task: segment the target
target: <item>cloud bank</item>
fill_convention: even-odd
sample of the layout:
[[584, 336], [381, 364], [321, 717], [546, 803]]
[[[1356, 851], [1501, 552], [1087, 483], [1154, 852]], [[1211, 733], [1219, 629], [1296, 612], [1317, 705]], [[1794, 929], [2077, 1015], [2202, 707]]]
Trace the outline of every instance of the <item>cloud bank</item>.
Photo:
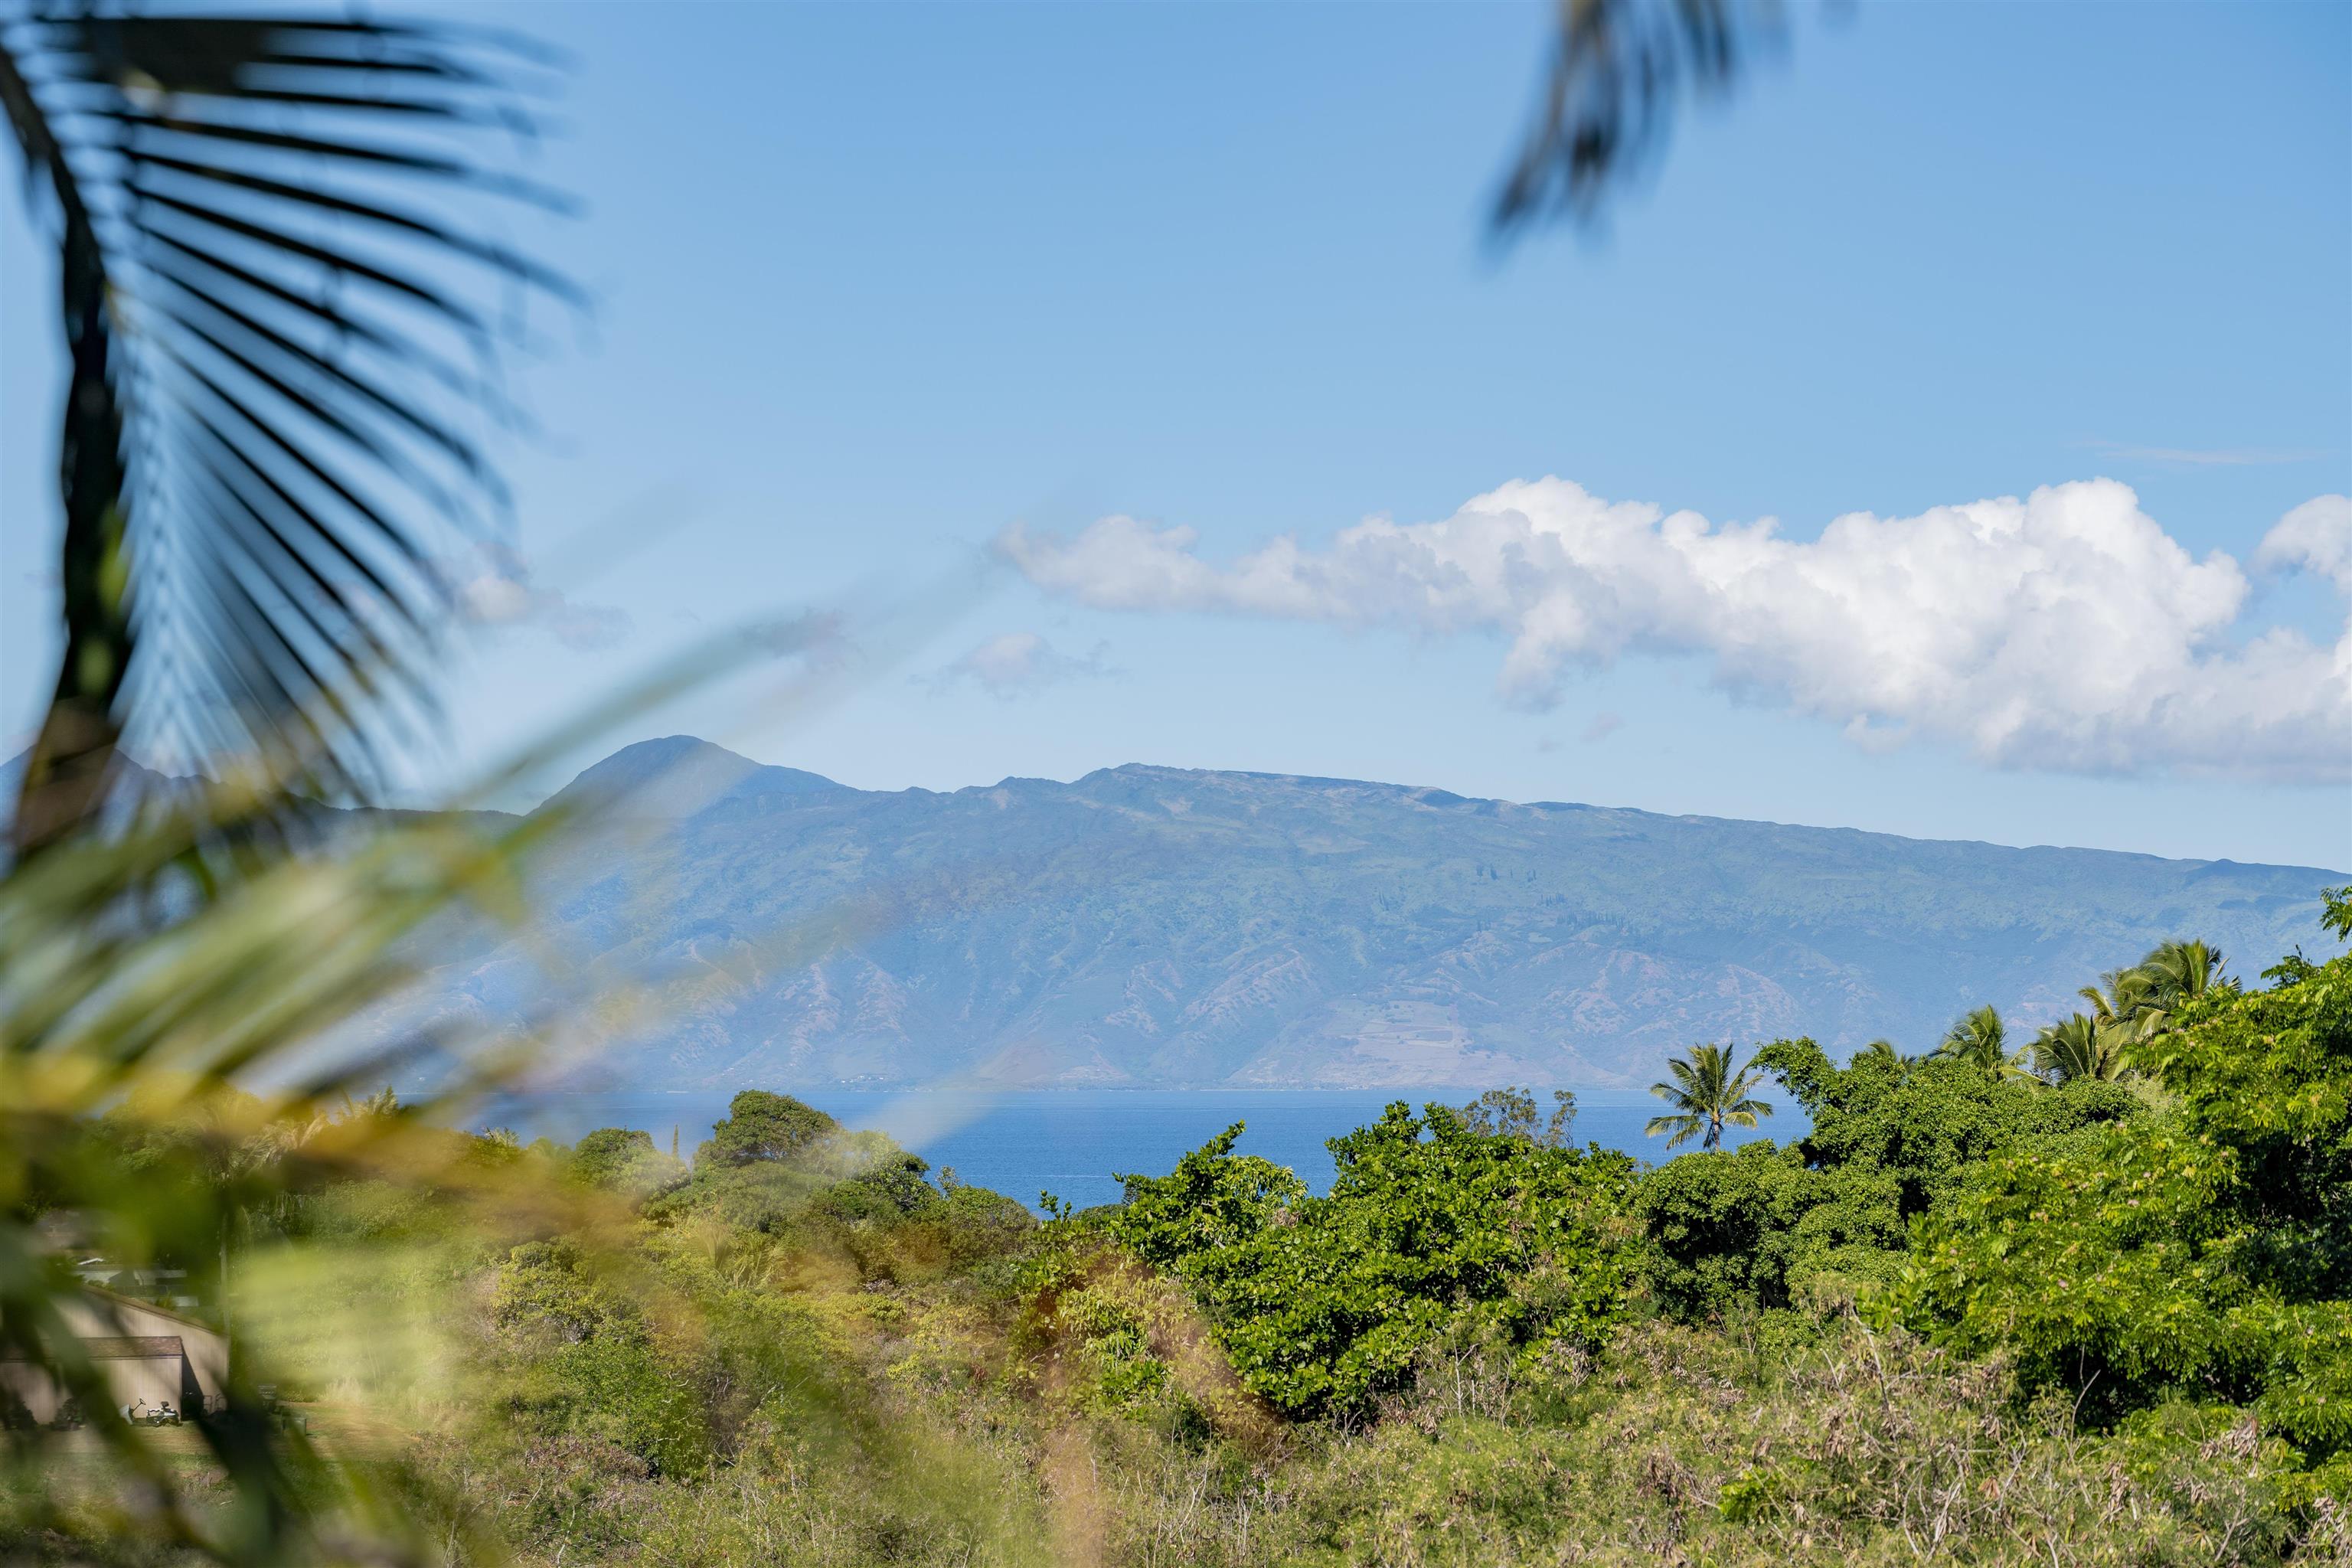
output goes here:
[[[2352, 779], [2352, 627], [2330, 648], [2288, 628], [2235, 636], [2252, 590], [2247, 574], [2225, 552], [2192, 559], [2117, 481], [2091, 479], [1897, 518], [1847, 513], [1810, 542], [1781, 537], [1774, 521], [1717, 526], [1696, 513], [1602, 500], [1568, 480], [1514, 481], [1470, 500], [1444, 521], [1402, 525], [1377, 517], [1343, 531], [1320, 551], [1285, 536], [1222, 567], [1198, 555], [1195, 531], [1111, 515], [1070, 538], [1007, 528], [996, 549], [1039, 588], [1104, 609], [1214, 611], [1355, 626], [1396, 626], [1433, 637], [1481, 631], [1507, 639], [1497, 688], [1507, 702], [1548, 708], [1572, 671], [1601, 668], [1626, 653], [1706, 655], [1726, 689], [1843, 725], [1853, 742], [1874, 750], [1918, 735], [1960, 743], [1992, 766], [2089, 773], [2180, 770], [2288, 780]], [[2272, 530], [2254, 557], [2257, 569], [2315, 573], [2352, 599], [2352, 500], [2332, 495], [2299, 506]]]

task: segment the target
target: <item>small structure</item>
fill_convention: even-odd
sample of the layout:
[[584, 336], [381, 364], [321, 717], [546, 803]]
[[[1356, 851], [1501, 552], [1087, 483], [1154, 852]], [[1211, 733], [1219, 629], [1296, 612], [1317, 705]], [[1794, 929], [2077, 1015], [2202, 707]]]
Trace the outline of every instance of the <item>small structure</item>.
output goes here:
[[[220, 1406], [225, 1394], [228, 1343], [219, 1331], [161, 1307], [92, 1287], [79, 1299], [62, 1302], [63, 1316], [109, 1384], [111, 1404], [118, 1410], [142, 1403], [150, 1410], [166, 1402], [182, 1414], [193, 1415]], [[34, 1422], [46, 1425], [55, 1421], [68, 1397], [44, 1365], [9, 1354], [0, 1358], [0, 1408], [21, 1411]]]

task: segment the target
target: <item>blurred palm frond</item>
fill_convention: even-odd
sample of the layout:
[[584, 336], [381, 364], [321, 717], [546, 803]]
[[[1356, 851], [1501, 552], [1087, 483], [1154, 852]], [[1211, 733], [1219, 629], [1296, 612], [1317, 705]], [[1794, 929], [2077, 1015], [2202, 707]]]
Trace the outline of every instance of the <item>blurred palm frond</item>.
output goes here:
[[114, 15], [42, 10], [0, 25], [0, 94], [28, 177], [55, 219], [69, 380], [61, 436], [65, 645], [53, 703], [28, 761], [11, 836], [19, 854], [45, 847], [92, 818], [126, 731], [152, 752], [196, 760], [235, 751], [297, 760], [307, 788], [335, 795], [382, 775], [383, 734], [432, 713], [429, 671], [450, 595], [445, 541], [483, 537], [499, 524], [508, 495], [484, 445], [487, 428], [521, 423], [499, 378], [501, 353], [524, 341], [532, 296], [584, 306], [579, 289], [499, 236], [496, 215], [525, 206], [562, 212], [564, 199], [480, 156], [486, 137], [530, 140], [557, 62], [528, 41], [479, 29], [330, 15]]
[[1643, 171], [1662, 147], [1682, 97], [1719, 95], [1740, 80], [1760, 51], [1780, 41], [1785, 27], [1780, 0], [1555, 0], [1557, 21], [1542, 97], [1490, 214], [1491, 231], [1505, 239], [1541, 221], [1560, 217], [1586, 228], [1598, 224], [1612, 195]]

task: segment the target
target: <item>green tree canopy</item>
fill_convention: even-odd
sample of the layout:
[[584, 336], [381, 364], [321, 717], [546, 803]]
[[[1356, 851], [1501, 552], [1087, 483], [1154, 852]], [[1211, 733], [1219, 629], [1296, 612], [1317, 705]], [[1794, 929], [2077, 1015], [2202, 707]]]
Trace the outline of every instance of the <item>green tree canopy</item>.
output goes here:
[[1842, 1068], [1810, 1037], [1773, 1042], [1759, 1050], [1752, 1065], [1777, 1075], [1811, 1121], [1810, 1131], [1785, 1148], [1752, 1143], [1726, 1160], [1687, 1155], [1654, 1171], [1643, 1183], [1638, 1204], [1652, 1249], [1648, 1267], [1654, 1291], [1670, 1314], [1689, 1320], [1710, 1318], [1741, 1305], [1770, 1309], [1791, 1305], [1817, 1282], [1843, 1281], [1844, 1289], [1894, 1279], [1908, 1252], [1911, 1222], [1957, 1190], [1968, 1170], [1992, 1152], [2025, 1141], [2062, 1140], [2141, 1109], [2127, 1089], [2093, 1080], [2053, 1091], [2022, 1079], [1992, 1077], [1970, 1061], [1944, 1056], [1909, 1062], [1889, 1052], [1862, 1051]]
[[604, 1128], [586, 1133], [573, 1147], [568, 1159], [572, 1179], [592, 1185], [647, 1198], [673, 1189], [688, 1179], [685, 1163], [656, 1147], [650, 1134], [641, 1129]]
[[1238, 1125], [1184, 1160], [1168, 1178], [1129, 1177], [1128, 1202], [1097, 1220], [1113, 1237], [1182, 1277], [1211, 1312], [1221, 1342], [1246, 1385], [1284, 1410], [1301, 1415], [1359, 1408], [1374, 1394], [1406, 1382], [1419, 1355], [1440, 1339], [1480, 1340], [1534, 1355], [1553, 1342], [1592, 1343], [1619, 1315], [1639, 1257], [1637, 1238], [1626, 1219], [1634, 1166], [1625, 1155], [1552, 1147], [1523, 1133], [1480, 1133], [1452, 1109], [1433, 1104], [1419, 1117], [1399, 1101], [1376, 1123], [1329, 1142], [1338, 1172], [1328, 1197], [1307, 1196], [1291, 1173], [1230, 1152]]
[[729, 1116], [713, 1125], [713, 1136], [697, 1148], [696, 1163], [732, 1164], [789, 1160], [835, 1131], [839, 1125], [832, 1117], [793, 1097], [760, 1090], [744, 1090], [732, 1097]]
[[2173, 1108], [2067, 1146], [2011, 1149], [1989, 1161], [1921, 1224], [1916, 1261], [1889, 1301], [1906, 1320], [1965, 1349], [2012, 1352], [2027, 1382], [2069, 1388], [2090, 1414], [2111, 1415], [2177, 1396], [2253, 1405], [2263, 1423], [2322, 1458], [2352, 1443], [2352, 958], [2336, 958], [2256, 994], [2219, 986], [2182, 1006], [2174, 1027], [2138, 1047], [2137, 1064], [2177, 1099]]
[[1465, 1106], [1450, 1109], [1471, 1131], [1482, 1136], [1520, 1136], [1552, 1147], [1567, 1143], [1577, 1111], [1576, 1095], [1566, 1089], [1552, 1090], [1553, 1109], [1548, 1119], [1539, 1119], [1538, 1103], [1529, 1090], [1515, 1087], [1488, 1089]]

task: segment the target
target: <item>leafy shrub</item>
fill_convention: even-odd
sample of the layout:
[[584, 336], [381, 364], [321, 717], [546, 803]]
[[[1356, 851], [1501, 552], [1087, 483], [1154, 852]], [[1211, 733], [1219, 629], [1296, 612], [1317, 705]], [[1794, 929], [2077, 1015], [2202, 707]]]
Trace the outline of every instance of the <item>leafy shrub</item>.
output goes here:
[[656, 1149], [650, 1135], [643, 1130], [604, 1128], [586, 1133], [570, 1152], [567, 1173], [577, 1182], [641, 1198], [657, 1197], [686, 1183], [688, 1173], [684, 1163]]
[[1258, 1235], [1277, 1215], [1292, 1209], [1307, 1197], [1307, 1187], [1293, 1172], [1257, 1156], [1235, 1156], [1230, 1152], [1244, 1129], [1238, 1121], [1199, 1149], [1183, 1154], [1167, 1177], [1124, 1174], [1125, 1201], [1116, 1211], [1113, 1224], [1119, 1241], [1139, 1257], [1158, 1265], [1173, 1268], [1198, 1255], [1240, 1244]]
[[506, 1331], [530, 1373], [513, 1400], [529, 1423], [546, 1436], [579, 1437], [611, 1445], [641, 1459], [656, 1473], [671, 1476], [698, 1474], [709, 1461], [710, 1437], [703, 1409], [683, 1368], [659, 1346], [638, 1304], [583, 1270], [579, 1253], [566, 1242], [532, 1242], [514, 1248], [499, 1271], [493, 1293], [492, 1320]]
[[1554, 1342], [1595, 1342], [1621, 1312], [1636, 1258], [1636, 1238], [1626, 1218], [1633, 1162], [1620, 1154], [1548, 1147], [1523, 1135], [1480, 1135], [1465, 1119], [1440, 1106], [1417, 1118], [1400, 1101], [1375, 1124], [1330, 1142], [1338, 1171], [1328, 1197], [1306, 1197], [1291, 1173], [1229, 1152], [1237, 1127], [1183, 1161], [1167, 1179], [1129, 1178], [1129, 1202], [1101, 1221], [1114, 1237], [1186, 1279], [1210, 1311], [1220, 1340], [1246, 1385], [1284, 1410], [1299, 1415], [1353, 1409], [1408, 1380], [1418, 1354], [1443, 1336], [1474, 1338], [1531, 1353]]
[[564, 1241], [530, 1242], [513, 1248], [498, 1272], [492, 1297], [492, 1318], [501, 1328], [572, 1343], [598, 1336], [642, 1335], [642, 1320], [634, 1303], [582, 1272], [578, 1251]]
[[609, 1336], [590, 1339], [562, 1348], [549, 1367], [567, 1410], [563, 1425], [572, 1432], [604, 1439], [644, 1460], [656, 1475], [688, 1479], [703, 1473], [710, 1460], [710, 1433], [690, 1376], [646, 1340]]
[[2050, 1146], [2141, 1111], [2145, 1103], [2132, 1089], [2088, 1079], [2056, 1088], [1992, 1073], [1966, 1059], [1941, 1058], [1907, 1061], [1888, 1053], [1864, 1054], [1840, 1068], [1809, 1038], [1765, 1046], [1755, 1060], [1778, 1074], [1812, 1120], [1810, 1132], [1783, 1149], [1763, 1141], [1738, 1151], [1687, 1153], [1643, 1177], [1637, 1203], [1649, 1246], [1648, 1279], [1661, 1308], [1683, 1321], [1698, 1321], [1742, 1310], [1789, 1308], [1824, 1292], [1837, 1296], [1895, 1278], [1909, 1255], [1911, 1222], [1957, 1190], [1963, 1177], [1994, 1151], [2030, 1144]]
[[1247, 1525], [1255, 1552], [1234, 1550], [1165, 1552], [1154, 1561], [1301, 1563], [1672, 1563], [1820, 1568], [1923, 1563], [2099, 1564], [2120, 1568], [2337, 1561], [2325, 1520], [2297, 1527], [2293, 1455], [2229, 1410], [2169, 1406], [2112, 1434], [2078, 1430], [2063, 1399], [2020, 1409], [2000, 1364], [1972, 1363], [1903, 1332], [1872, 1333], [1847, 1317], [1813, 1345], [1759, 1370], [1722, 1334], [1652, 1321], [1630, 1321], [1573, 1385], [1536, 1403], [1561, 1413], [1554, 1421], [1456, 1414], [1440, 1389], [1424, 1387], [1404, 1418], [1327, 1447], [1287, 1468], [1278, 1503], [1260, 1498]]
[[2324, 1459], [2352, 1444], [2352, 956], [2306, 969], [2267, 993], [2215, 993], [2182, 1009], [2176, 1028], [2142, 1047], [2143, 1067], [2178, 1098], [2177, 1108], [2053, 1152], [2026, 1147], [1986, 1162], [1952, 1202], [1931, 1212], [1919, 1227], [1916, 1258], [1885, 1309], [1965, 1350], [2013, 1352], [2027, 1385], [2069, 1389], [2088, 1411], [2108, 1418], [2177, 1396], [2251, 1405], [2263, 1424]]
[[1715, 1320], [1742, 1306], [1783, 1308], [1790, 1304], [1788, 1284], [1798, 1222], [1822, 1197], [1820, 1178], [1793, 1155], [1766, 1140], [1729, 1150], [1684, 1155], [1644, 1175], [1638, 1185], [1637, 1209], [1653, 1248], [1644, 1267], [1652, 1294], [1662, 1310], [1681, 1321]]

